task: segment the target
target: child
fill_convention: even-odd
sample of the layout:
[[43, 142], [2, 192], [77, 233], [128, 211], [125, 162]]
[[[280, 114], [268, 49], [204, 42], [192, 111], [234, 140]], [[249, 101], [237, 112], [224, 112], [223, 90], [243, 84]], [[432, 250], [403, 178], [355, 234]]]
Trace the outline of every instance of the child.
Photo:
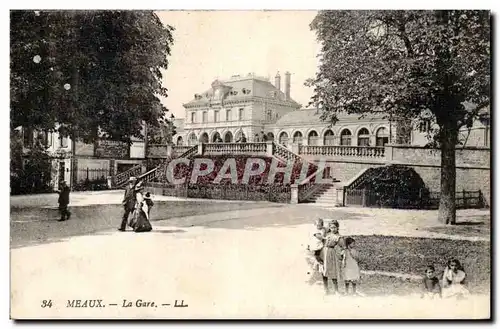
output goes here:
[[148, 220], [150, 217], [151, 208], [152, 208], [154, 204], [154, 203], [151, 198], [150, 192], [147, 192], [144, 197], [144, 200], [147, 206], [148, 210]]
[[349, 293], [349, 283], [352, 288], [352, 295], [356, 294], [356, 285], [360, 278], [360, 270], [358, 264], [358, 253], [355, 249], [355, 240], [348, 236], [345, 240], [345, 248], [342, 252], [342, 263], [343, 275], [345, 282], [346, 295]]
[[466, 274], [463, 268], [460, 263], [457, 259], [452, 259], [448, 261], [447, 266], [444, 271], [443, 276], [442, 285], [442, 294], [444, 298], [451, 297], [456, 297], [461, 298], [466, 297], [469, 293], [465, 285]]
[[316, 261], [315, 268], [321, 271], [320, 267], [322, 266], [323, 262], [321, 256], [321, 252], [324, 246], [324, 241], [326, 233], [326, 229], [324, 227], [324, 220], [320, 218], [315, 221], [315, 229], [310, 238], [311, 238], [310, 242], [308, 246], [308, 250], [313, 251], [314, 255]]
[[67, 185], [65, 181], [61, 182], [61, 189], [62, 190], [58, 191], [59, 195], [58, 201], [59, 205], [59, 209], [61, 216], [61, 218], [57, 221], [62, 221], [69, 220], [71, 215], [70, 210], [69, 212], [68, 207], [70, 200], [70, 189]]
[[439, 279], [435, 276], [435, 270], [434, 266], [430, 265], [426, 267], [425, 276], [423, 280], [423, 286], [424, 292], [422, 298], [426, 297], [429, 298], [433, 299], [437, 297], [441, 297], [441, 287], [439, 283]]

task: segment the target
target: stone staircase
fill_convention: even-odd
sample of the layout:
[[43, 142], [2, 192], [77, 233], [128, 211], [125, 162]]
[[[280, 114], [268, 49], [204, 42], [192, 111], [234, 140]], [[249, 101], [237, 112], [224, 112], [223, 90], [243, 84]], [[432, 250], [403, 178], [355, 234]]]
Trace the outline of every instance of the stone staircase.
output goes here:
[[[115, 176], [112, 180], [114, 188], [120, 188], [126, 185], [129, 177], [134, 176], [146, 183], [151, 182], [158, 182], [165, 179], [164, 174], [169, 162], [174, 158], [190, 158], [197, 154], [201, 150], [202, 154], [212, 155], [231, 154], [246, 154], [271, 156], [282, 162], [293, 161], [298, 161], [309, 164], [309, 168], [318, 169], [317, 165], [311, 162], [274, 141], [269, 143], [252, 143], [238, 144], [234, 143], [208, 144], [196, 145], [187, 149], [181, 154], [167, 159], [156, 167], [146, 172], [142, 172], [142, 166], [137, 166], [125, 172]], [[318, 202], [317, 199], [324, 200], [331, 194], [336, 193], [336, 189], [332, 187], [336, 180], [332, 180], [332, 184], [315, 184], [310, 181], [318, 172], [316, 172], [297, 185], [299, 185], [301, 197], [299, 202]], [[337, 197], [333, 196], [332, 203]]]
[[331, 185], [326, 185], [324, 189], [316, 192], [310, 197], [310, 202], [318, 203], [319, 204], [323, 204], [331, 206], [335, 206], [338, 202], [337, 197], [337, 192], [338, 184], [333, 184]]

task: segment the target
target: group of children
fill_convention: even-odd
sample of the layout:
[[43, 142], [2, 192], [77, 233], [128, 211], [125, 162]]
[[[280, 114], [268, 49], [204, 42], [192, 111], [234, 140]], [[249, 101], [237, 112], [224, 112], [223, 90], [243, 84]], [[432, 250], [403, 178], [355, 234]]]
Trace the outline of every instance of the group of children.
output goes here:
[[[343, 241], [338, 233], [339, 225], [337, 221], [332, 221], [329, 228], [325, 228], [323, 219], [318, 219], [315, 224], [315, 231], [307, 248], [314, 253], [315, 260], [313, 266], [314, 269], [323, 275], [323, 281], [328, 294], [328, 278], [332, 279], [334, 285], [335, 293], [338, 293], [338, 278], [342, 278], [345, 284], [345, 289], [346, 293], [356, 294], [356, 287], [360, 277], [360, 271], [358, 263], [358, 253], [355, 248], [355, 240], [351, 237], [347, 237]], [[328, 253], [325, 248], [331, 248], [329, 260], [330, 264], [325, 263]]]
[[[314, 260], [313, 269], [322, 274], [324, 283], [326, 281], [325, 288], [327, 288], [327, 276], [326, 266], [332, 266], [325, 263], [326, 249], [332, 248], [330, 236], [335, 235], [338, 242], [335, 245], [337, 252], [333, 253], [339, 256], [336, 272], [339, 272], [333, 279], [336, 292], [338, 292], [338, 278], [342, 278], [345, 283], [345, 290], [349, 295], [349, 286], [351, 286], [351, 294], [356, 294], [356, 287], [360, 279], [360, 268], [358, 262], [359, 256], [358, 252], [355, 248], [355, 241], [351, 236], [341, 240], [338, 231], [339, 225], [337, 221], [333, 220], [327, 229], [322, 218], [315, 221], [315, 228], [308, 245], [308, 250], [314, 254]], [[450, 259], [443, 273], [441, 280], [436, 276], [436, 272], [434, 266], [428, 266], [425, 272], [422, 285], [423, 291], [422, 298], [446, 298], [455, 297], [460, 298], [467, 297], [469, 293], [465, 285], [466, 274], [460, 262], [456, 259]]]
[[449, 298], [451, 297], [464, 298], [468, 296], [469, 292], [465, 286], [466, 274], [460, 262], [456, 259], [450, 259], [448, 262], [443, 272], [443, 275], [441, 280], [436, 276], [436, 272], [434, 266], [430, 265], [427, 267], [423, 281], [423, 291], [422, 297], [431, 299], [438, 298]]

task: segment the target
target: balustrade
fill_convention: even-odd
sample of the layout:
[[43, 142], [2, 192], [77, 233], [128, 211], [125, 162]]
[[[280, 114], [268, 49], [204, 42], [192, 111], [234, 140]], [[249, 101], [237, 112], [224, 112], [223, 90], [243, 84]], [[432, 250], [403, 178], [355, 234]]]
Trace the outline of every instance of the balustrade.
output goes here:
[[237, 154], [242, 154], [265, 155], [267, 150], [265, 141], [262, 143], [210, 143], [204, 144], [204, 154], [210, 155]]
[[299, 154], [304, 155], [322, 156], [341, 157], [361, 157], [376, 158], [380, 158], [385, 156], [385, 147], [355, 146], [333, 146], [329, 145], [323, 146], [319, 146], [301, 145], [299, 148]]

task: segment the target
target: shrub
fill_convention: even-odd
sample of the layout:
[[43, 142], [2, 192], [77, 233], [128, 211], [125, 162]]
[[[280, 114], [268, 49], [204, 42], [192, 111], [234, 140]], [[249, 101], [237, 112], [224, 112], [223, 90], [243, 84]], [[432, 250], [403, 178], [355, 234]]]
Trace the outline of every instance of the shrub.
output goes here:
[[418, 208], [425, 207], [429, 202], [429, 191], [426, 187], [424, 182], [418, 173], [412, 168], [399, 165], [391, 165], [389, 166], [374, 168], [366, 172], [363, 178], [356, 188], [359, 189], [368, 189], [374, 201], [377, 205], [382, 207], [403, 208]]

